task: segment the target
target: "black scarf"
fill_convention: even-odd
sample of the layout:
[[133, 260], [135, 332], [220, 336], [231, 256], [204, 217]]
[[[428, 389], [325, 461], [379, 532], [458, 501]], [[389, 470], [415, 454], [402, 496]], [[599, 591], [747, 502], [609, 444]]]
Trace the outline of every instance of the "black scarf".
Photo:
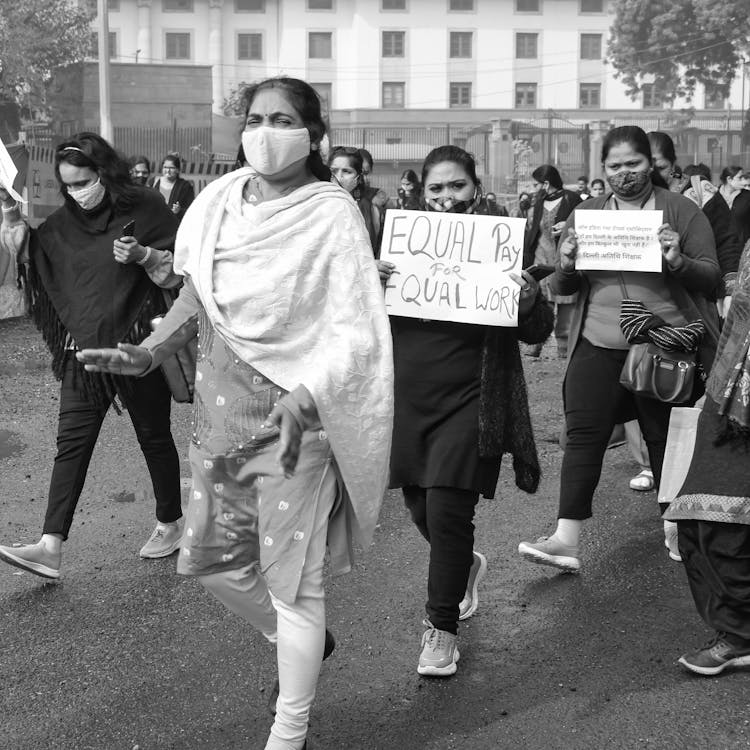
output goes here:
[[[154, 315], [165, 312], [166, 304], [161, 290], [153, 284], [142, 267], [135, 263], [121, 264], [113, 258], [113, 242], [121, 236], [123, 227], [130, 219], [135, 221], [135, 235], [141, 245], [166, 250], [173, 250], [177, 222], [157, 192], [138, 188], [133, 206], [126, 208], [106, 196], [101, 205], [90, 211], [84, 211], [69, 199], [38, 228], [30, 232], [29, 255], [30, 261], [26, 287], [32, 315], [52, 355], [52, 371], [60, 380], [74, 352], [69, 348], [71, 337], [77, 348], [115, 347], [118, 342], [138, 343], [150, 333], [149, 322]], [[112, 402], [115, 394], [127, 396], [127, 379], [86, 372], [75, 359], [76, 382], [97, 405], [104, 408]]]

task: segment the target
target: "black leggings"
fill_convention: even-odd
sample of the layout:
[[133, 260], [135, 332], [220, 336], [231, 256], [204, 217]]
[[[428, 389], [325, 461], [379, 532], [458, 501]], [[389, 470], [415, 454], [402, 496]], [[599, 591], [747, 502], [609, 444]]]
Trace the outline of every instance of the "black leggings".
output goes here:
[[[57, 441], [57, 454], [54, 461], [43, 533], [57, 533], [67, 539], [77, 504], [83, 488], [88, 468], [107, 409], [98, 408], [74, 386], [74, 365], [69, 363], [61, 383], [60, 406]], [[171, 393], [159, 369], [141, 378], [134, 378], [132, 382], [133, 392], [127, 403], [127, 408], [150, 474], [156, 500], [156, 517], [159, 522], [174, 522], [182, 516], [179, 459], [170, 428]]]
[[559, 518], [583, 520], [592, 516], [592, 499], [600, 477], [603, 460], [614, 425], [632, 418], [635, 411], [647, 447], [657, 489], [660, 481], [672, 404], [634, 395], [620, 385], [619, 377], [628, 352], [594, 346], [584, 338], [577, 345], [567, 369], [564, 386], [566, 429], [566, 442], [561, 471]]
[[465, 594], [470, 569], [473, 562], [474, 529], [473, 518], [479, 495], [475, 492], [446, 487], [424, 488], [416, 486], [404, 486], [403, 492], [406, 505], [416, 526], [422, 535], [430, 544], [430, 553], [428, 575], [428, 597], [426, 608], [428, 618], [435, 628], [456, 634], [458, 625], [459, 605]]

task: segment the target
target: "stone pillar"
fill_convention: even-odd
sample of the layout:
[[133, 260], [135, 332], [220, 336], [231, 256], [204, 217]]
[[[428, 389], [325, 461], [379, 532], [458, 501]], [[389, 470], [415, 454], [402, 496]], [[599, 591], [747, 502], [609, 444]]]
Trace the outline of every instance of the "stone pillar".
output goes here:
[[489, 161], [488, 168], [498, 184], [505, 184], [507, 180], [512, 180], [514, 169], [512, 138], [510, 131], [510, 119], [491, 119], [492, 130], [489, 139]]
[[222, 21], [223, 0], [209, 0], [209, 21], [208, 54], [209, 62], [212, 66], [212, 96], [213, 100], [212, 109], [214, 113], [221, 114], [224, 97], [222, 56], [223, 46]]
[[145, 63], [150, 63], [157, 62], [152, 46], [151, 25], [151, 8], [152, 0], [137, 0], [137, 21], [138, 25], [137, 38], [137, 61]]
[[595, 178], [604, 178], [601, 162], [601, 149], [603, 140], [605, 136], [609, 131], [611, 127], [610, 121], [599, 120], [590, 122], [590, 138], [589, 151], [590, 155], [589, 159], [590, 167], [589, 182]]

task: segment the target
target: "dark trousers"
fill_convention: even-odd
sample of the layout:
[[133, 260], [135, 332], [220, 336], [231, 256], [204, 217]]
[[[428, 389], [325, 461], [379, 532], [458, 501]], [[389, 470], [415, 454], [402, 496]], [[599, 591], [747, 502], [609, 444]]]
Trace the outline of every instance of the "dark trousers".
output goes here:
[[699, 614], [708, 625], [717, 631], [726, 633], [731, 644], [750, 649], [750, 525], [689, 520], [678, 520], [678, 541], [693, 599]]
[[428, 596], [426, 611], [431, 624], [437, 629], [456, 634], [460, 603], [465, 594], [471, 566], [473, 562], [474, 528], [473, 519], [479, 493], [452, 488], [423, 488], [415, 486], [405, 486], [403, 492], [406, 506], [417, 528], [430, 545], [430, 553], [428, 573]]
[[[83, 488], [89, 464], [107, 409], [98, 408], [78, 390], [74, 387], [74, 366], [70, 362], [62, 379], [56, 455], [51, 480], [43, 533], [56, 533], [67, 539], [76, 506]], [[173, 522], [182, 516], [179, 459], [170, 429], [171, 393], [160, 371], [156, 370], [142, 378], [134, 378], [132, 382], [132, 395], [128, 397], [126, 405], [149, 470], [156, 500], [156, 517], [161, 522]]]
[[583, 520], [592, 516], [592, 499], [600, 477], [603, 459], [615, 425], [637, 417], [648, 451], [656, 488], [660, 481], [672, 405], [653, 399], [636, 396], [619, 385], [619, 377], [628, 352], [594, 346], [582, 338], [577, 345], [567, 369], [564, 386], [566, 429], [566, 441], [561, 471], [559, 518]]

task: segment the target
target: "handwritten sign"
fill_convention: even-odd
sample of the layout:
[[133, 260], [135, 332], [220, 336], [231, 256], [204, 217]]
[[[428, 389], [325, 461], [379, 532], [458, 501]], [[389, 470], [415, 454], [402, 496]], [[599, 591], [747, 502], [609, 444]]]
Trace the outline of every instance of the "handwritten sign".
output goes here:
[[525, 219], [432, 212], [387, 210], [380, 259], [394, 263], [395, 270], [386, 286], [385, 302], [390, 314], [408, 317], [510, 327], [517, 326], [520, 286], [507, 274], [511, 272], [521, 275]]
[[575, 228], [578, 239], [578, 251], [576, 259], [576, 270], [662, 272], [662, 255], [657, 233], [658, 227], [663, 223], [662, 210], [619, 211], [599, 210], [583, 210], [575, 212]]
[[18, 172], [17, 168], [1, 139], [0, 140], [0, 185], [6, 189], [12, 198], [18, 202], [25, 202], [21, 195], [13, 188], [13, 184]]

